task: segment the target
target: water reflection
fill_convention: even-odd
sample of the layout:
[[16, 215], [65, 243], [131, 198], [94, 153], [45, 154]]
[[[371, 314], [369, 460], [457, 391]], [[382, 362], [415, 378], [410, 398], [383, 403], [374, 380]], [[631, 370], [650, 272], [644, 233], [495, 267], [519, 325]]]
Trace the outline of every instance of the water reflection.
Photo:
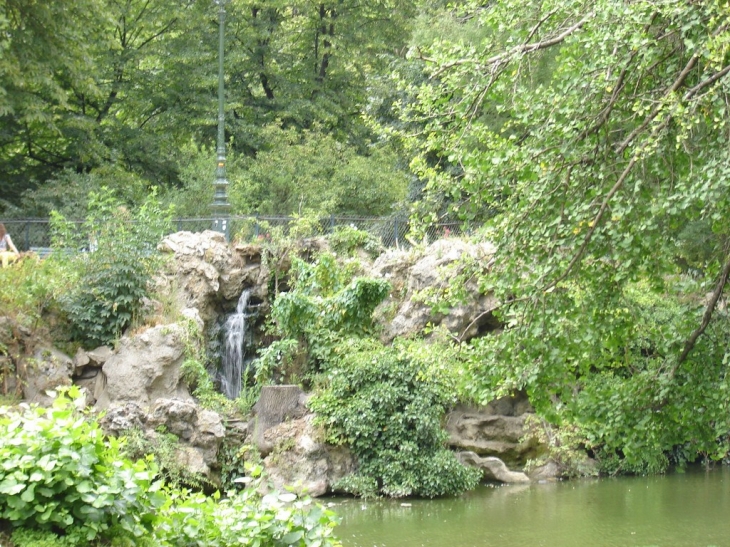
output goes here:
[[470, 547], [585, 547], [701, 547], [730, 545], [730, 469], [719, 469], [711, 472], [695, 471], [667, 476], [610, 478], [529, 485], [485, 487], [456, 499], [428, 501], [422, 500], [366, 502], [359, 500], [337, 500], [334, 509], [344, 518], [338, 532], [346, 547]]

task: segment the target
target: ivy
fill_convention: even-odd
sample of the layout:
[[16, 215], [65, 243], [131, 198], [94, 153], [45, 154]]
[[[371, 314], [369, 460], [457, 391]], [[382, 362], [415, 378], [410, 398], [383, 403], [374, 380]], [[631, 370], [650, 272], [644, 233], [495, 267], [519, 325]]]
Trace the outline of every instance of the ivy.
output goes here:
[[358, 457], [359, 467], [357, 474], [344, 480], [338, 487], [359, 495], [371, 495], [378, 493], [393, 497], [414, 496], [432, 497], [456, 494], [475, 487], [479, 479], [480, 471], [463, 466], [446, 447], [446, 435], [440, 424], [447, 408], [455, 403], [455, 386], [450, 371], [419, 358], [419, 351], [407, 343], [399, 343], [394, 347], [386, 347], [373, 340], [363, 339], [342, 340], [337, 350], [336, 364], [329, 369], [327, 387], [314, 397], [310, 405], [317, 414], [319, 423], [325, 426], [329, 443], [348, 445]]

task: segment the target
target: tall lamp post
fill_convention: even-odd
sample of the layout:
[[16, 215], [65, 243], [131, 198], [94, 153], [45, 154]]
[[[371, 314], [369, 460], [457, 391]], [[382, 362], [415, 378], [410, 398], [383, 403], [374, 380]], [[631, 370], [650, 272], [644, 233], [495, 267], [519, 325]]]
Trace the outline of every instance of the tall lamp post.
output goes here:
[[229, 221], [230, 205], [227, 194], [228, 183], [226, 176], [225, 116], [224, 109], [224, 43], [225, 5], [228, 0], [214, 0], [219, 8], [219, 52], [218, 95], [218, 124], [217, 147], [217, 160], [216, 175], [214, 183], [214, 198], [211, 207], [213, 219], [213, 230], [223, 233], [228, 240], [229, 232]]

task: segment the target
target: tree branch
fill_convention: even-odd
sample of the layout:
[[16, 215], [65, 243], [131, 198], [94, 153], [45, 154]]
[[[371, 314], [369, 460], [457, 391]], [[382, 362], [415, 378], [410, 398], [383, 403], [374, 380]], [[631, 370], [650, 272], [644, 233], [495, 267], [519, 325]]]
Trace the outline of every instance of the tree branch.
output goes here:
[[[590, 20], [595, 14], [591, 13], [553, 38], [530, 44], [526, 43], [515, 47], [507, 51], [494, 56], [479, 64], [478, 68], [483, 69], [496, 64], [501, 64], [508, 61], [512, 56], [530, 53], [556, 45], [562, 42], [573, 33], [578, 30]], [[446, 71], [455, 66], [477, 62], [471, 59], [459, 59], [444, 65], [430, 76], [430, 80], [437, 78]], [[555, 12], [551, 12], [546, 18], [538, 23], [539, 27], [546, 19]], [[428, 61], [434, 61], [432, 59], [421, 56], [421, 59]], [[535, 28], [530, 34], [534, 33]]]
[[680, 365], [685, 361], [696, 344], [698, 339], [702, 335], [709, 324], [717, 304], [722, 294], [728, 278], [730, 274], [730, 256], [725, 263], [710, 299], [707, 305], [700, 325], [691, 335], [686, 341], [682, 352], [673, 367], [669, 373], [670, 378], [673, 377]]

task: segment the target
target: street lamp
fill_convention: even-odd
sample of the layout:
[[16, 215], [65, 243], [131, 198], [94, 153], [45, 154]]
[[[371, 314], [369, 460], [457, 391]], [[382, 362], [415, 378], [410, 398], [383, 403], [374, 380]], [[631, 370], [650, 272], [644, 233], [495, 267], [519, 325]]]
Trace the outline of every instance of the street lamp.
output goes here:
[[231, 206], [228, 201], [227, 190], [228, 184], [225, 165], [226, 161], [225, 128], [224, 97], [224, 43], [225, 5], [228, 0], [214, 0], [219, 8], [219, 49], [218, 114], [217, 155], [216, 177], [213, 184], [215, 189], [213, 202], [211, 208], [213, 219], [213, 230], [223, 233], [228, 240], [229, 232], [229, 214]]

